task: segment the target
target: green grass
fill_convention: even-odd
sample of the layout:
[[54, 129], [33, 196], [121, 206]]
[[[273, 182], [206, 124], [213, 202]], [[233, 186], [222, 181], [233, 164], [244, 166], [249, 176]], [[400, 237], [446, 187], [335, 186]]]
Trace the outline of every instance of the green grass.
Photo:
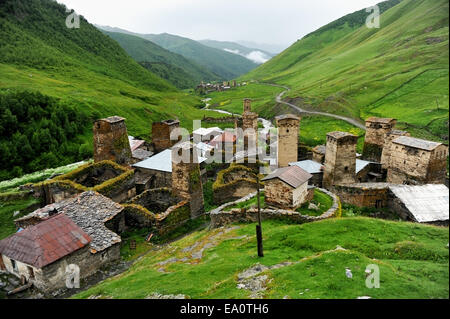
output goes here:
[[[16, 227], [14, 223], [14, 220], [24, 216], [25, 215], [30, 212], [29, 208], [36, 204], [40, 202], [33, 198], [25, 198], [25, 199], [8, 202], [0, 202], [0, 240], [5, 238], [15, 233], [16, 231]], [[17, 216], [13, 216], [15, 211], [21, 211]]]
[[[300, 40], [276, 57], [244, 76], [239, 80], [256, 80], [286, 85], [293, 88], [287, 97], [295, 98], [302, 97], [305, 107], [348, 116], [364, 120], [369, 116], [392, 117], [422, 129], [426, 128], [436, 121], [448, 121], [449, 99], [449, 51], [448, 0], [405, 0], [385, 12], [381, 17], [381, 29], [368, 29], [364, 24], [352, 23], [360, 18], [360, 12], [345, 17]], [[449, 136], [441, 127], [435, 136], [443, 140]]]
[[[449, 298], [449, 254], [447, 246], [449, 238], [449, 229], [402, 222], [394, 222], [360, 217], [333, 219], [302, 225], [289, 225], [275, 221], [263, 221], [264, 258], [257, 258], [256, 251], [255, 224], [247, 224], [226, 234], [220, 234], [220, 230], [204, 230], [198, 231], [159, 250], [150, 253], [136, 263], [125, 273], [107, 280], [73, 297], [86, 298], [94, 296], [105, 298], [143, 298], [155, 292], [163, 294], [184, 294], [192, 298], [249, 298], [250, 292], [237, 289], [237, 274], [258, 263], [270, 266], [287, 261], [300, 262], [294, 265], [265, 272], [271, 280], [263, 296], [267, 298], [348, 298], [353, 299], [359, 296], [370, 296], [374, 298]], [[190, 252], [183, 252], [184, 248], [199, 242], [199, 248], [212, 240], [216, 235], [217, 246], [206, 249], [201, 260], [192, 264], [188, 262], [178, 262], [165, 266], [167, 273], [158, 272], [160, 262], [173, 257], [181, 258], [190, 256]], [[364, 283], [366, 265], [378, 264], [381, 272], [381, 289], [367, 289]], [[348, 266], [353, 272], [353, 279], [346, 278], [345, 270]], [[329, 252], [338, 245], [348, 250]]]
[[[304, 204], [296, 211], [304, 215], [315, 216], [319, 216], [321, 215], [330, 209], [333, 204], [333, 199], [328, 195], [322, 192], [315, 188], [314, 193], [314, 197], [312, 201]], [[318, 210], [308, 209], [310, 203], [316, 204], [315, 205], [319, 208]]]
[[[246, 209], [257, 208], [258, 203], [258, 199], [257, 196], [254, 197], [244, 202], [239, 203], [235, 205], [230, 206], [225, 208], [225, 211], [229, 211], [233, 209]], [[260, 197], [260, 202], [261, 208], [265, 208], [266, 207], [265, 202], [265, 197], [264, 192], [261, 192]]]

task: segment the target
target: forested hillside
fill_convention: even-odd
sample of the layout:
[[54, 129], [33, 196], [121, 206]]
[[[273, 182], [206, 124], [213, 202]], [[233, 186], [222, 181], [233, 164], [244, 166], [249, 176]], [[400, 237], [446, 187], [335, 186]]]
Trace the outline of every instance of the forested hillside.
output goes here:
[[181, 89], [192, 88], [199, 84], [202, 81], [211, 81], [220, 80], [219, 76], [214, 74], [203, 67], [192, 61], [187, 59], [180, 55], [169, 51], [149, 41], [136, 36], [122, 33], [102, 31], [107, 35], [119, 43], [122, 48], [136, 61], [155, 74], [168, 81], [172, 84]]
[[306, 109], [318, 109], [365, 120], [368, 116], [395, 117], [401, 122], [399, 126], [408, 129], [417, 135], [438, 140], [448, 140], [449, 78], [449, 3], [445, 0], [393, 0], [379, 4], [382, 12], [380, 28], [366, 28], [365, 20], [369, 14], [363, 10], [349, 15], [327, 25], [305, 37], [279, 55], [242, 78], [282, 84], [293, 88], [287, 97], [293, 102]]

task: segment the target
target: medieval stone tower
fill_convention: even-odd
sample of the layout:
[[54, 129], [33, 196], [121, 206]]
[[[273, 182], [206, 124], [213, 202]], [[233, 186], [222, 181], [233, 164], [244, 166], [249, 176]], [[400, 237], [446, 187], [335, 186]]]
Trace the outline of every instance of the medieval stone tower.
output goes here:
[[288, 167], [290, 163], [298, 161], [298, 143], [300, 122], [301, 118], [291, 114], [276, 117], [276, 124], [278, 128], [278, 167]]
[[156, 154], [175, 145], [179, 141], [171, 141], [171, 133], [180, 126], [180, 122], [177, 120], [168, 120], [160, 122], [153, 122], [152, 127], [152, 138]]
[[192, 142], [183, 142], [175, 145], [172, 149], [172, 191], [174, 196], [188, 201], [190, 202], [191, 216], [193, 218], [197, 217], [204, 212], [204, 202], [203, 191], [200, 168], [198, 161], [197, 148]]
[[393, 129], [397, 122], [397, 120], [390, 118], [381, 118], [371, 117], [366, 120], [366, 132], [363, 155], [364, 159], [380, 163], [381, 161], [382, 153], [385, 142], [386, 136]]
[[117, 116], [113, 116], [103, 119], [97, 120], [94, 124], [93, 130], [94, 138], [94, 161], [97, 162], [105, 160], [111, 160], [121, 165], [129, 165], [131, 162], [131, 157], [132, 155], [128, 137], [127, 129], [125, 123], [125, 119]]
[[356, 146], [358, 137], [349, 133], [343, 132], [332, 132], [327, 134], [326, 153], [325, 157], [323, 183], [324, 187], [328, 189], [334, 185], [353, 184], [356, 180]]
[[[248, 151], [249, 145], [257, 148], [257, 143], [258, 121], [258, 114], [251, 111], [251, 99], [244, 99], [243, 107], [242, 122], [242, 129], [244, 132], [244, 148]], [[246, 133], [246, 130], [250, 130]]]

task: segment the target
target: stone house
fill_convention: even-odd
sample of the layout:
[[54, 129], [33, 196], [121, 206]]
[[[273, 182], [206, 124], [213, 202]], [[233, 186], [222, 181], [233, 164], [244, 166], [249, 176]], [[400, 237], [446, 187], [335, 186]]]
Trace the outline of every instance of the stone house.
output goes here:
[[448, 148], [445, 144], [404, 136], [400, 136], [392, 141], [391, 150], [391, 155], [387, 163], [388, 170], [387, 175], [387, 180], [389, 183], [418, 185], [423, 184], [443, 184], [446, 177]]
[[326, 150], [326, 146], [324, 145], [317, 145], [319, 146], [314, 147], [312, 151], [313, 155], [312, 160], [319, 163], [323, 164], [325, 159]]
[[409, 132], [398, 130], [393, 130], [386, 134], [386, 137], [382, 153], [381, 160], [382, 170], [387, 171], [388, 166], [392, 153], [392, 141], [401, 136], [406, 136], [410, 137], [411, 136]]
[[24, 229], [0, 242], [0, 251], [4, 265], [8, 271], [19, 277], [23, 276], [41, 290], [46, 292], [65, 287], [66, 279], [66, 266], [73, 264], [79, 266], [81, 279], [91, 276], [100, 268], [120, 259], [120, 248], [121, 238], [117, 233], [123, 232], [125, 225], [124, 208], [106, 197], [92, 191], [89, 191], [61, 202], [49, 205], [15, 221], [17, 226]]
[[265, 200], [267, 204], [285, 209], [290, 209], [294, 210], [301, 206], [305, 202], [308, 195], [308, 182], [313, 176], [298, 166], [290, 166], [292, 167], [280, 168], [271, 174], [270, 174], [262, 180], [265, 184]]
[[297, 166], [304, 170], [310, 174], [312, 175], [312, 177], [310, 181], [310, 184], [320, 188], [322, 187], [323, 175], [323, 170], [324, 168], [322, 164], [318, 162], [311, 160], [304, 160], [306, 161], [301, 161], [297, 162], [289, 163], [289, 166]]
[[135, 138], [131, 136], [129, 136], [129, 141], [132, 154], [132, 162], [133, 164], [144, 160], [152, 156], [153, 154], [154, 153], [149, 150], [149, 146], [145, 140], [140, 140]]

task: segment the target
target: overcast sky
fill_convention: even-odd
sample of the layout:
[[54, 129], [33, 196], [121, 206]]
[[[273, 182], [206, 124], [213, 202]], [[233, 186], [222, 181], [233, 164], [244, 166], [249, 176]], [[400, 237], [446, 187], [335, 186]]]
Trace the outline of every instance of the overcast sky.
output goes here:
[[187, 37], [197, 40], [210, 39], [225, 41], [236, 41], [243, 40], [261, 43], [280, 44], [287, 46], [303, 36], [330, 22], [347, 14], [374, 5], [382, 0], [225, 0], [134, 0], [56, 0], [82, 15], [91, 23], [116, 27], [139, 33], [169, 33]]

